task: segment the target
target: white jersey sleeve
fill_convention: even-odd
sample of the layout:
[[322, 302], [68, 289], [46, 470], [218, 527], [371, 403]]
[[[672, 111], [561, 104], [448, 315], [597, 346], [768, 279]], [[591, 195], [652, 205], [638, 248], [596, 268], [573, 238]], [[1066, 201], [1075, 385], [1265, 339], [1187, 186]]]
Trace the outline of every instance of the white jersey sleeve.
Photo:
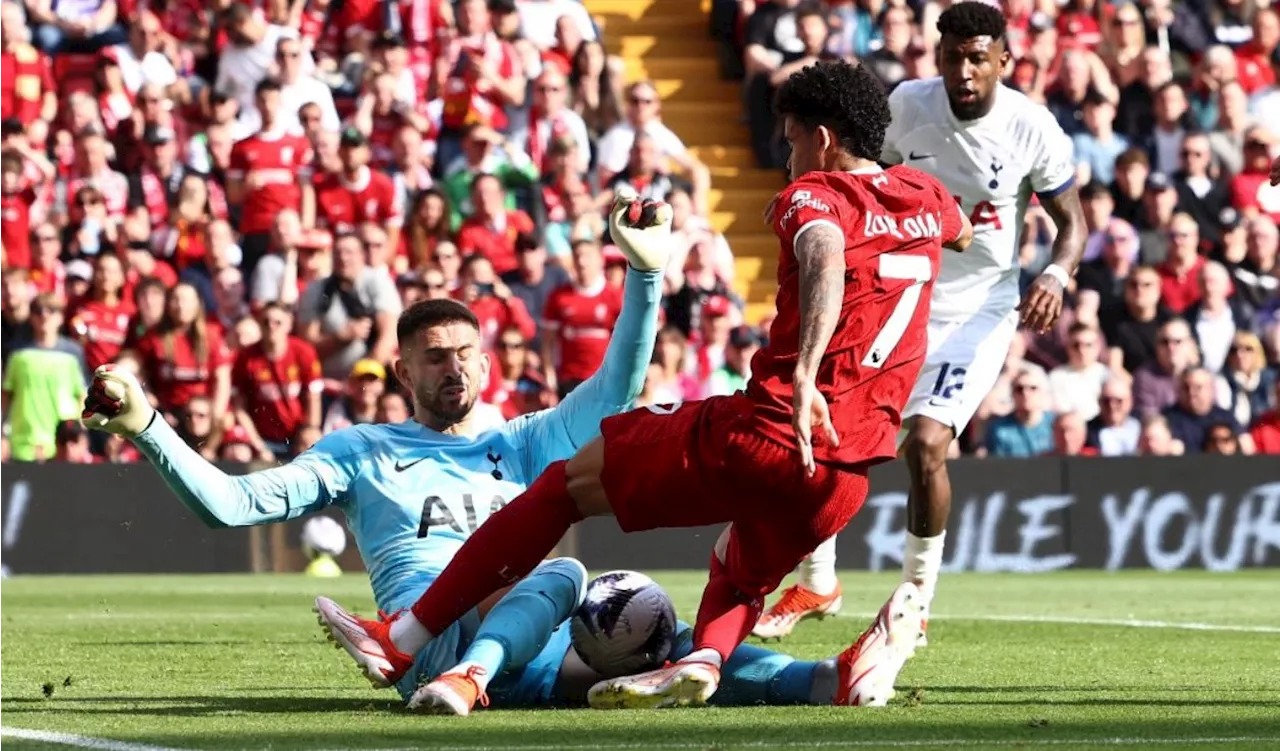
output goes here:
[[911, 113], [907, 111], [911, 101], [908, 93], [916, 91], [915, 81], [906, 81], [897, 86], [888, 98], [891, 120], [881, 152], [880, 162], [887, 165], [898, 165], [904, 163], [904, 156], [899, 147], [899, 142], [904, 133], [910, 130]]
[[1033, 140], [1034, 154], [1028, 177], [1031, 189], [1043, 199], [1059, 194], [1074, 185], [1075, 177], [1074, 150], [1073, 143], [1049, 111], [1042, 107], [1028, 108], [1024, 116], [1029, 120], [1032, 135], [1039, 137]]

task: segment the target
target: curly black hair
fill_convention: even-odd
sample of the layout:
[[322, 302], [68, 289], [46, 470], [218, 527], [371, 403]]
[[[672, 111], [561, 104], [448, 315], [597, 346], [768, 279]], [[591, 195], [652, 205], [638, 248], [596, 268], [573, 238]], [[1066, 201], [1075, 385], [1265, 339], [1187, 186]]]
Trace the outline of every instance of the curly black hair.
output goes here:
[[887, 129], [891, 119], [886, 90], [878, 78], [869, 69], [842, 61], [831, 61], [808, 66], [793, 75], [779, 88], [775, 100], [775, 111], [780, 119], [789, 116], [809, 129], [824, 125], [834, 132], [841, 145], [853, 156], [874, 161], [879, 159]]
[[978, 0], [954, 3], [941, 14], [937, 22], [937, 28], [941, 35], [967, 39], [988, 35], [994, 41], [1004, 40], [1007, 32], [1007, 22], [1001, 10]]

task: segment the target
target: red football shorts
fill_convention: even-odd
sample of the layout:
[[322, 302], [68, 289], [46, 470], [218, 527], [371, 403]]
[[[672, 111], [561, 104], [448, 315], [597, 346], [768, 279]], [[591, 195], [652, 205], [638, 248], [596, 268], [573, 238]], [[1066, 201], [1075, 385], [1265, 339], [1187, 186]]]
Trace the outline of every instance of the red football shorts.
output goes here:
[[752, 429], [752, 403], [740, 394], [695, 402], [642, 408], [603, 420], [601, 430], [604, 443], [603, 486], [621, 528], [627, 532], [732, 522], [725, 564], [733, 583], [745, 594], [758, 597], [773, 591], [804, 557], [820, 543], [840, 531], [862, 506], [869, 486], [865, 469], [834, 468], [819, 463], [814, 477], [806, 476], [797, 450], [768, 441]]

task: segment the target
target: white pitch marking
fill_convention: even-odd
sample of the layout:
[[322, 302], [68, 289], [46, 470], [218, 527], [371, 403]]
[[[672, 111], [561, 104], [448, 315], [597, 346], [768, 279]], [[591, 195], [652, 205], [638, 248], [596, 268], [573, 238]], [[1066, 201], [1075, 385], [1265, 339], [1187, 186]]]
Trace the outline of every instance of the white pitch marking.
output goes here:
[[134, 743], [65, 733], [8, 727], [0, 727], [0, 736], [87, 749], [97, 749], [101, 751], [186, 751], [186, 750], [147, 744]]
[[[1256, 625], [1214, 624], [1192, 622], [1174, 622], [1157, 620], [1135, 619], [1082, 618], [1045, 615], [1014, 614], [1006, 615], [952, 615], [930, 613], [929, 621], [946, 621], [944, 620], [1076, 625], [1205, 631], [1280, 634], [1280, 626]], [[840, 617], [853, 618], [875, 618], [879, 613], [869, 612], [865, 613], [840, 613]]]

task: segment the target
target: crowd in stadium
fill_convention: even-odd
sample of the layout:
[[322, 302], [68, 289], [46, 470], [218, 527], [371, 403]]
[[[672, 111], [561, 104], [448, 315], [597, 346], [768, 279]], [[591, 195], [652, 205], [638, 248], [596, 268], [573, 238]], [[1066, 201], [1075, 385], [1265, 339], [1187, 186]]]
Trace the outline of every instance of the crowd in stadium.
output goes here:
[[[391, 371], [398, 312], [422, 298], [453, 296], [473, 307], [494, 364], [481, 409], [495, 423], [554, 404], [599, 366], [619, 306], [625, 259], [610, 243], [603, 214], [621, 184], [674, 206], [675, 243], [657, 342], [642, 405], [731, 393], [745, 385], [751, 356], [768, 336], [768, 321], [745, 322], [730, 246], [708, 221], [709, 172], [662, 122], [658, 91], [647, 81], [624, 81], [621, 62], [605, 54], [596, 25], [579, 0], [269, 0], [261, 4], [172, 0], [2, 0], [4, 460], [128, 463], [139, 456], [126, 441], [86, 433], [77, 421], [88, 372], [109, 362], [138, 371], [163, 414], [207, 457], [240, 461], [285, 459], [347, 424], [407, 420], [410, 408]], [[1109, 2], [1009, 0], [1010, 84], [1047, 105], [1072, 140], [1090, 235], [1066, 313], [1054, 332], [1017, 338], [998, 385], [953, 452], [988, 456], [1280, 453], [1280, 233], [1280, 190], [1266, 180], [1280, 143], [1280, 16], [1262, 0]], [[743, 78], [744, 119], [761, 166], [785, 164], [768, 96], [794, 70], [829, 56], [862, 60], [891, 88], [904, 79], [936, 75], [934, 23], [945, 2], [714, 0], [711, 32], [722, 42], [725, 73]], [[1033, 208], [1021, 241], [1020, 260], [1028, 282], [1047, 264], [1053, 224]]]

